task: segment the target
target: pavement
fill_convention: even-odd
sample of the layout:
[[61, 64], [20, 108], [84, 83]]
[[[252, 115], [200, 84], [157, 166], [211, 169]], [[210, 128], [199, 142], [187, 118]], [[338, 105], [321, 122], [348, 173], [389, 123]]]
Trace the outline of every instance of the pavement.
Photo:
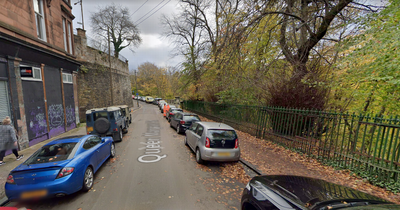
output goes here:
[[[35, 152], [44, 145], [56, 139], [69, 136], [78, 135], [86, 135], [86, 123], [82, 123], [76, 128], [68, 131], [52, 138], [47, 140], [45, 140], [28, 148], [18, 151], [19, 155], [24, 155], [23, 159], [19, 160], [20, 161], [16, 160], [15, 155], [11, 153], [11, 154], [7, 156], [2, 160], [7, 163], [5, 164], [0, 166], [0, 206], [2, 206], [2, 204], [8, 200], [5, 194], [5, 185], [8, 175], [10, 172], [12, 170], [22, 163]], [[141, 108], [141, 106], [137, 107], [135, 103], [135, 106], [131, 108], [131, 112], [133, 112]]]

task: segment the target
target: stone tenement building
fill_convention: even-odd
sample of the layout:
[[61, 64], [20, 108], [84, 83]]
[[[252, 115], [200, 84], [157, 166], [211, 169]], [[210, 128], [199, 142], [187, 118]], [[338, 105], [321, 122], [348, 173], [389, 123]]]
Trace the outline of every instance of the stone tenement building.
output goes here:
[[71, 12], [71, 0], [1, 0], [0, 5], [0, 116], [1, 121], [6, 116], [10, 116], [13, 124], [21, 137], [19, 141], [22, 150], [39, 142], [58, 135], [76, 127], [78, 110], [76, 76], [80, 63], [76, 61], [74, 53], [73, 30], [72, 21], [74, 17]]
[[[111, 62], [109, 61], [108, 54], [94, 48], [87, 46], [87, 40], [84, 29], [77, 29], [77, 35], [74, 36], [75, 48], [75, 52], [77, 59], [82, 65], [78, 73], [77, 80], [78, 86], [79, 108], [79, 115], [82, 122], [86, 119], [85, 114], [86, 110], [94, 108], [98, 108], [113, 105], [124, 105], [133, 106], [131, 85], [129, 77], [129, 70], [128, 63], [112, 56], [111, 57]], [[111, 63], [111, 72], [109, 67]]]

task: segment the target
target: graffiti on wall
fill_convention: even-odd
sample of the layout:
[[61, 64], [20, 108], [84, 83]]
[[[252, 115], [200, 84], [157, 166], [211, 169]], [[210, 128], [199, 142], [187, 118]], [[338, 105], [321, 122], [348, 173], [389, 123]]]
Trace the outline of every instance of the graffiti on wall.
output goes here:
[[54, 104], [49, 106], [48, 111], [49, 123], [50, 129], [54, 129], [63, 126], [64, 122], [64, 115], [63, 108], [62, 104]]
[[71, 104], [70, 106], [66, 107], [66, 114], [67, 124], [69, 125], [75, 122], [75, 113], [74, 106], [73, 108]]
[[32, 133], [34, 136], [35, 137], [41, 136], [47, 133], [47, 125], [45, 116], [43, 108], [39, 107], [35, 108], [32, 108], [29, 113], [30, 113], [30, 117], [29, 128]]

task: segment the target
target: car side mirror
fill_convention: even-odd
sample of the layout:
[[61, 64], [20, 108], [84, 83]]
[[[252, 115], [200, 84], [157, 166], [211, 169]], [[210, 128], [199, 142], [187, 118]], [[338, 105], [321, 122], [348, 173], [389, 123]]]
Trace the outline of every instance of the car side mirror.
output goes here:
[[101, 138], [101, 143], [104, 143], [105, 142], [105, 138]]

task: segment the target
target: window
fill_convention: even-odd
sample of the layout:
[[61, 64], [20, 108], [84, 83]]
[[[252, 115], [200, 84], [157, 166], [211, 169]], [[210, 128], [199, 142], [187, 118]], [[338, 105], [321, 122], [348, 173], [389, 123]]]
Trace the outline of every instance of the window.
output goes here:
[[72, 81], [72, 74], [64, 73], [62, 73], [63, 81], [63, 83], [72, 83], [70, 84], [74, 83]]
[[24, 164], [27, 165], [52, 162], [66, 160], [66, 159], [70, 159], [74, 156], [75, 152], [75, 147], [77, 143], [56, 143], [56, 144], [44, 146], [36, 152], [29, 158], [27, 160]]
[[66, 19], [64, 18], [62, 18], [63, 35], [64, 41], [64, 47], [65, 51], [69, 52], [68, 51], [68, 47], [67, 38], [66, 21]]
[[89, 149], [95, 146], [101, 142], [101, 139], [98, 137], [89, 137], [85, 142], [83, 146], [84, 149]]
[[193, 123], [189, 129], [193, 131], [195, 131], [197, 127], [198, 124], [197, 123]]
[[202, 136], [203, 130], [204, 130], [203, 126], [201, 126], [199, 125], [196, 132], [198, 134], [196, 135]]
[[71, 24], [69, 21], [67, 25], [68, 27], [67, 29], [68, 33], [68, 37], [69, 53], [72, 54], [73, 54], [72, 45], [72, 41], [71, 28]]
[[71, 54], [73, 54], [72, 43], [71, 23], [72, 22], [67, 21], [63, 16], [62, 20], [63, 34], [64, 43], [64, 47], [65, 51]]
[[43, 0], [33, 0], [34, 9], [35, 13], [36, 26], [37, 30], [37, 34], [38, 38], [44, 40], [42, 41], [46, 41], [46, 34], [44, 17], [43, 6]]
[[42, 81], [41, 73], [41, 69], [36, 67], [26, 66], [20, 66], [20, 69], [21, 79], [25, 80]]

